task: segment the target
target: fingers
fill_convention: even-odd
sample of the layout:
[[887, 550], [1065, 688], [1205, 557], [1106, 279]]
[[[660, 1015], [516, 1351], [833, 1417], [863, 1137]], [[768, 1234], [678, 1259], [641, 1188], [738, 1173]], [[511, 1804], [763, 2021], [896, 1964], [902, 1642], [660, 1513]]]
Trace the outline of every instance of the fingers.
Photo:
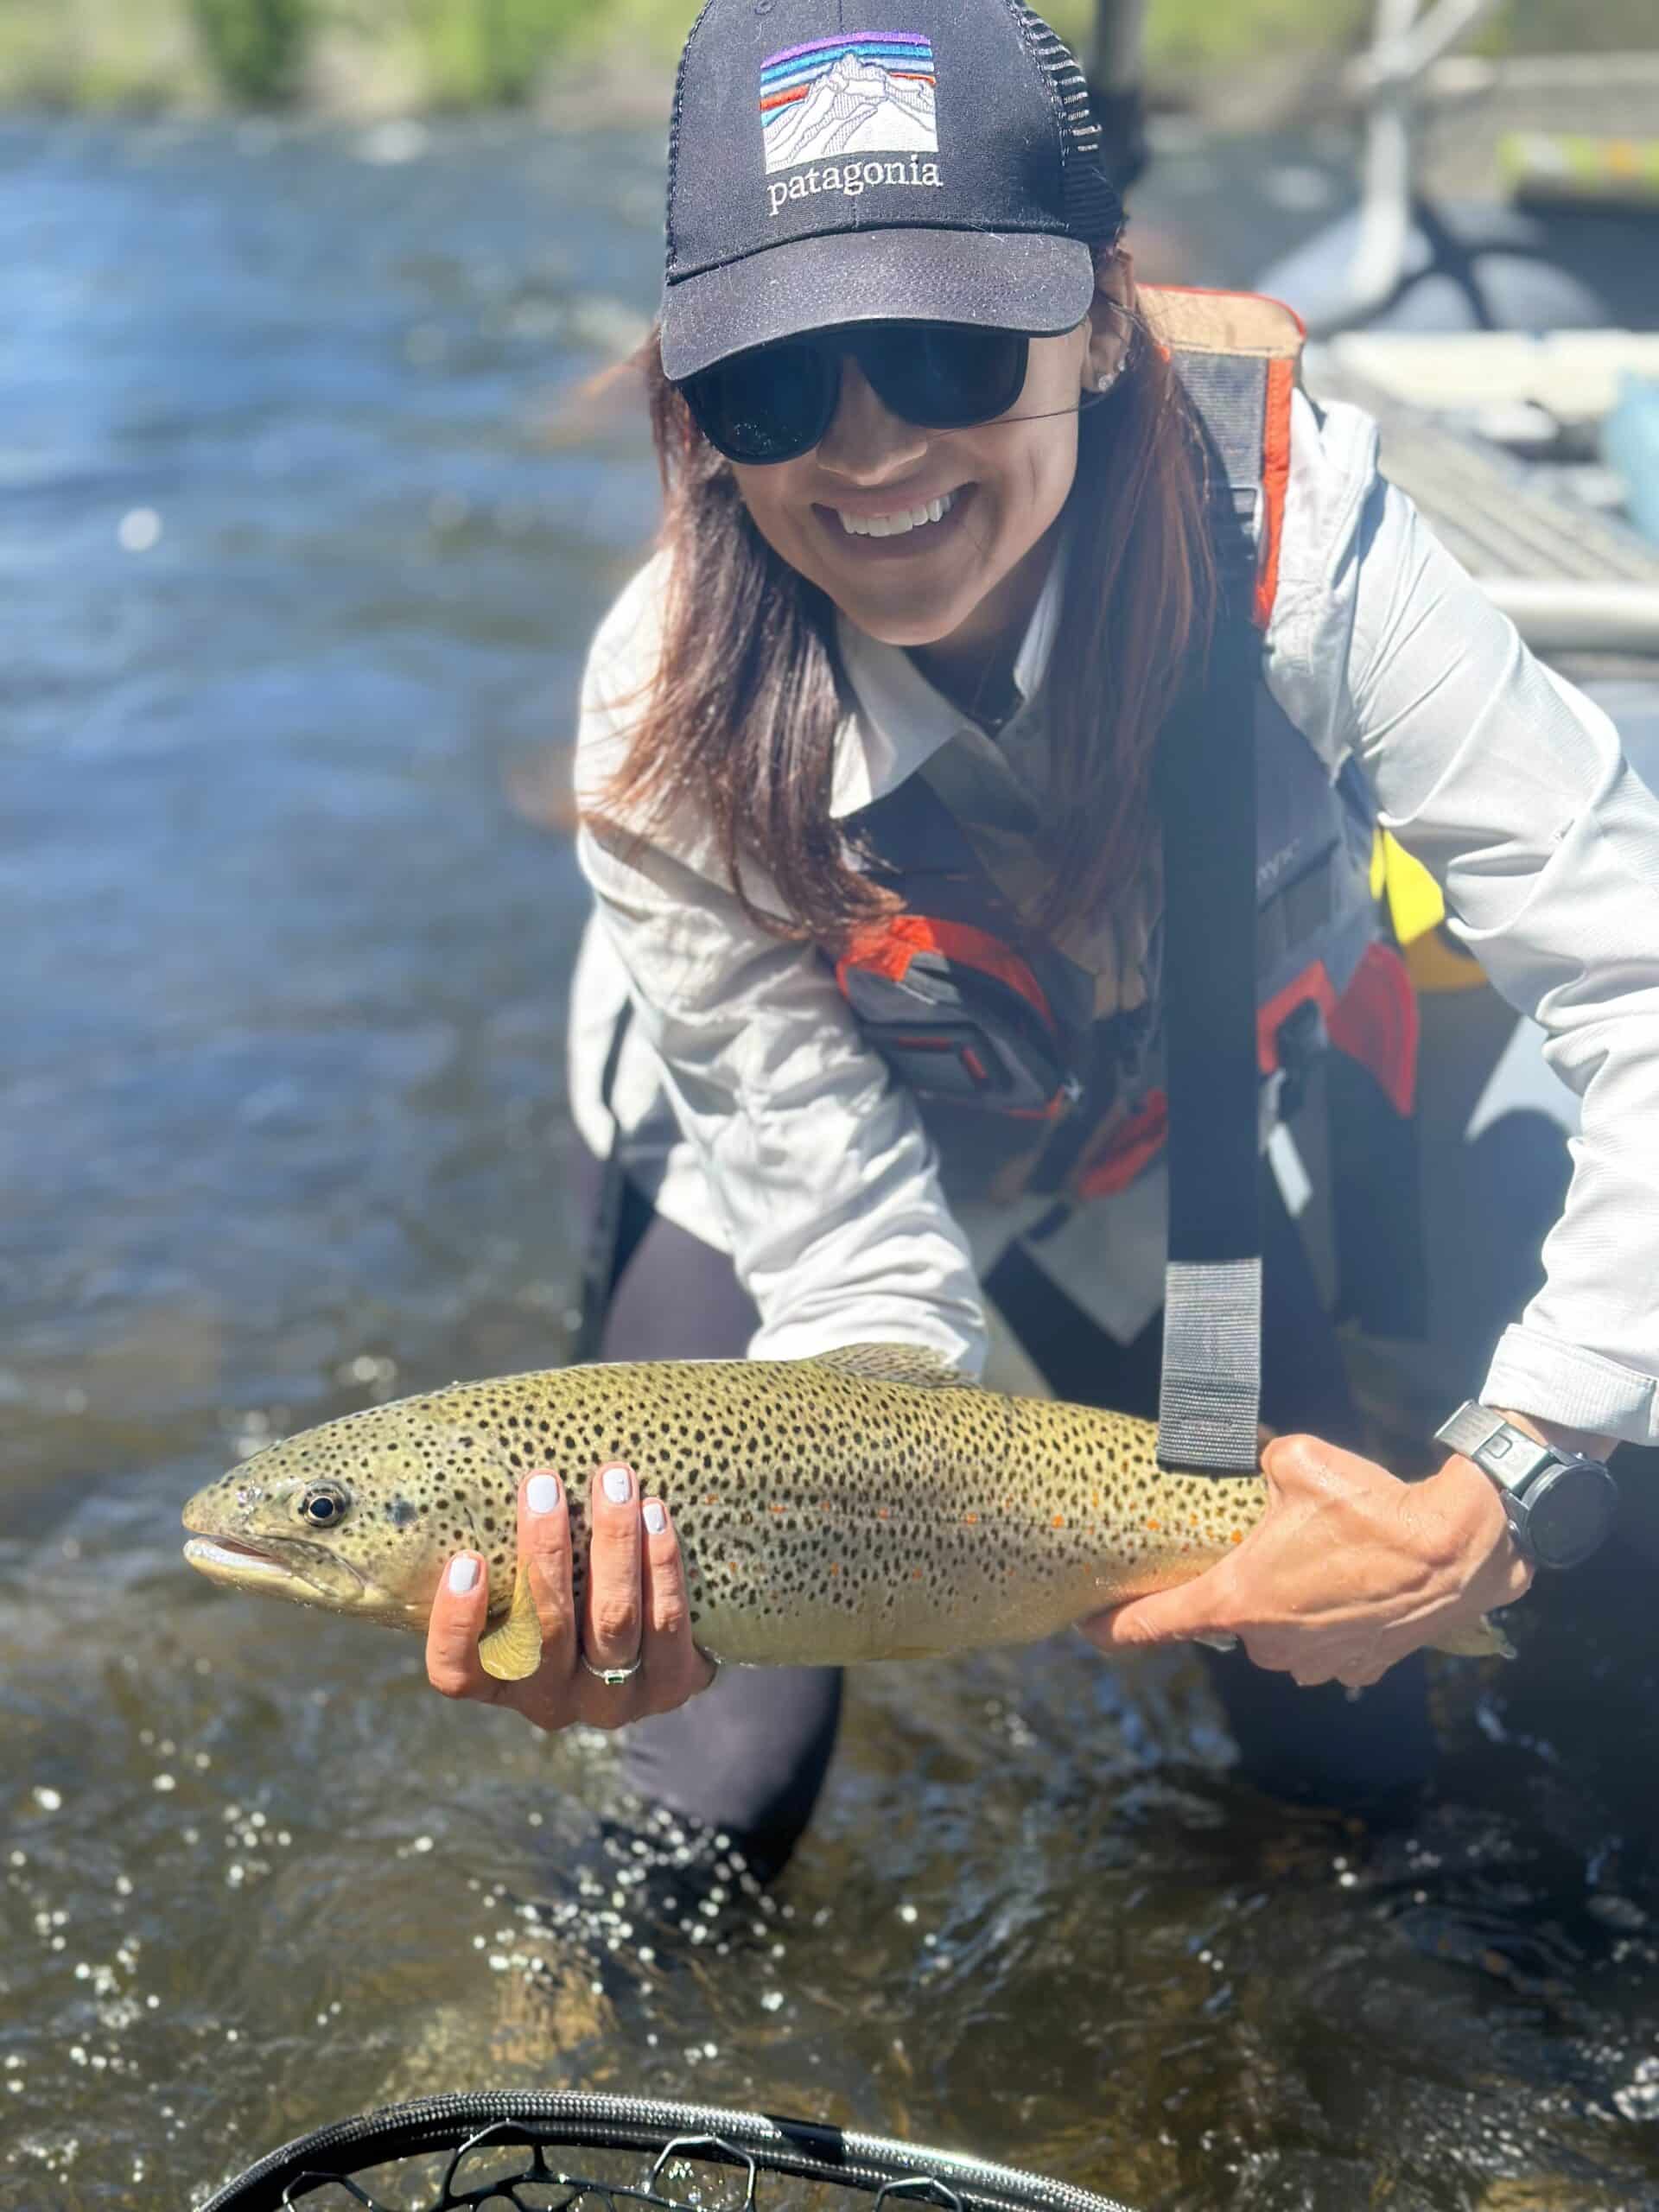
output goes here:
[[1299, 1688], [1312, 1688], [1335, 1683], [1354, 1692], [1373, 1687], [1388, 1672], [1394, 1660], [1379, 1661], [1372, 1653], [1340, 1661], [1331, 1660], [1272, 1670], [1287, 1672]]
[[426, 1664], [429, 1681], [442, 1694], [453, 1699], [476, 1698], [493, 1704], [503, 1687], [486, 1673], [478, 1656], [478, 1643], [486, 1624], [488, 1602], [487, 1578], [480, 1557], [470, 1553], [460, 1553], [447, 1565], [429, 1614], [426, 1645]]
[[1380, 1636], [1357, 1640], [1351, 1626], [1340, 1635], [1281, 1625], [1263, 1627], [1243, 1637], [1244, 1649], [1252, 1663], [1264, 1671], [1286, 1675], [1300, 1688], [1313, 1688], [1333, 1681], [1354, 1688], [1370, 1687], [1402, 1654], [1392, 1650], [1384, 1657]]
[[644, 1503], [645, 1554], [645, 1671], [654, 1710], [658, 1699], [667, 1699], [671, 1707], [712, 1684], [716, 1669], [696, 1648], [692, 1637], [690, 1606], [683, 1562], [665, 1503], [653, 1497]]
[[433, 1603], [427, 1631], [427, 1671], [433, 1686], [447, 1697], [515, 1706], [543, 1726], [563, 1726], [572, 1715], [554, 1713], [573, 1671], [576, 1641], [569, 1516], [562, 1486], [552, 1474], [538, 1472], [521, 1485], [518, 1510], [518, 1555], [526, 1560], [543, 1639], [543, 1662], [528, 1682], [505, 1683], [487, 1674], [478, 1657], [478, 1642], [487, 1626], [488, 1577], [480, 1556], [467, 1551], [448, 1562]]
[[582, 1652], [594, 1669], [626, 1669], [643, 1656], [644, 1617], [641, 1519], [638, 1483], [632, 1469], [619, 1461], [600, 1468], [594, 1479], [591, 1497], [591, 1541], [582, 1636]]
[[[602, 1728], [620, 1728], [636, 1719], [673, 1710], [712, 1683], [716, 1670], [693, 1641], [686, 1570], [667, 1508], [660, 1498], [643, 1498], [637, 1474], [622, 1462], [601, 1468], [593, 1482], [588, 1575], [582, 1610], [578, 1668], [573, 1688], [584, 1721]], [[625, 1682], [606, 1683], [588, 1669], [633, 1670]]]
[[[427, 1643], [428, 1677], [443, 1695], [512, 1707], [543, 1730], [556, 1731], [577, 1723], [608, 1730], [676, 1707], [711, 1684], [716, 1670], [693, 1641], [687, 1573], [666, 1506], [656, 1498], [643, 1501], [635, 1471], [619, 1461], [597, 1471], [590, 1491], [586, 1586], [580, 1604], [575, 1598], [578, 1534], [563, 1484], [549, 1471], [533, 1472], [520, 1486], [518, 1525], [518, 1557], [524, 1562], [543, 1637], [542, 1662], [528, 1680], [504, 1683], [486, 1673], [478, 1657], [478, 1641], [486, 1627], [489, 1592], [484, 1561], [469, 1551], [448, 1564], [429, 1616]], [[625, 1683], [603, 1683], [589, 1669], [634, 1670]]]
[[586, 1717], [600, 1726], [620, 1726], [630, 1720], [672, 1710], [711, 1684], [717, 1669], [695, 1646], [686, 1569], [666, 1505], [659, 1497], [642, 1498], [638, 1477], [624, 1464], [602, 1468], [594, 1480], [590, 1568], [581, 1648], [592, 1668], [638, 1669], [626, 1684], [601, 1684], [583, 1668], [578, 1676]]
[[1132, 1602], [1079, 1624], [1080, 1632], [1100, 1650], [1109, 1653], [1191, 1641], [1226, 1653], [1242, 1646], [1251, 1663], [1267, 1671], [1287, 1673], [1300, 1687], [1311, 1688], [1335, 1680], [1354, 1688], [1369, 1688], [1382, 1678], [1400, 1655], [1380, 1657], [1374, 1643], [1333, 1649], [1309, 1649], [1306, 1636], [1243, 1620], [1230, 1605], [1227, 1578], [1220, 1570], [1176, 1590]]
[[1109, 1652], [1236, 1634], [1237, 1624], [1225, 1617], [1224, 1588], [1220, 1568], [1174, 1589], [1137, 1599], [1080, 1623], [1080, 1632], [1100, 1650]]
[[570, 1518], [564, 1487], [555, 1474], [545, 1471], [532, 1473], [520, 1487], [518, 1527], [519, 1557], [526, 1561], [530, 1585], [543, 1635], [543, 1660], [535, 1679], [543, 1693], [568, 1685], [575, 1671], [577, 1647]]

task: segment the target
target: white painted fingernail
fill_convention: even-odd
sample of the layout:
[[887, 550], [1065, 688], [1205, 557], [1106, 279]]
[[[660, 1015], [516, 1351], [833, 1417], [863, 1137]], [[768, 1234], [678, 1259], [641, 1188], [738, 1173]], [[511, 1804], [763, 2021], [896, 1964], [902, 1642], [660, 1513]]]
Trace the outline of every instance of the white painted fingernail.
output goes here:
[[454, 1559], [449, 1569], [448, 1580], [450, 1590], [457, 1595], [467, 1594], [477, 1586], [480, 1570], [478, 1560], [467, 1555], [461, 1555]]
[[560, 1501], [560, 1487], [557, 1478], [550, 1473], [541, 1472], [531, 1476], [526, 1485], [526, 1497], [531, 1513], [540, 1516], [549, 1514], [556, 1510]]
[[667, 1526], [667, 1515], [661, 1501], [652, 1499], [644, 1505], [643, 1516], [646, 1529], [652, 1535], [660, 1535], [665, 1532]]
[[632, 1477], [630, 1470], [625, 1465], [614, 1464], [603, 1470], [602, 1481], [605, 1495], [611, 1502], [620, 1504], [627, 1503], [632, 1496]]

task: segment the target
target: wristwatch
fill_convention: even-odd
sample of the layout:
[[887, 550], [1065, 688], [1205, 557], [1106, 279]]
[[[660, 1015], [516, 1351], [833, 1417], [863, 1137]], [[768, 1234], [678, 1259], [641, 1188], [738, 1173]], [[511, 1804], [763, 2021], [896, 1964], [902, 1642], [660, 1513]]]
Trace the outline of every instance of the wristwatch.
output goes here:
[[1598, 1549], [1610, 1531], [1618, 1501], [1618, 1487], [1604, 1462], [1541, 1444], [1497, 1413], [1468, 1401], [1436, 1433], [1436, 1440], [1473, 1461], [1499, 1490], [1513, 1539], [1523, 1558], [1541, 1567], [1565, 1568], [1580, 1564]]

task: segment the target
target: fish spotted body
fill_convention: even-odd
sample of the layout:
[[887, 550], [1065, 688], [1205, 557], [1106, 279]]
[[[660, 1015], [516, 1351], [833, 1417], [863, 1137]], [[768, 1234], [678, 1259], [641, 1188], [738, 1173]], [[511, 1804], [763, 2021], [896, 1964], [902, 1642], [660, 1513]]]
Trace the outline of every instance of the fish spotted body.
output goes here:
[[[800, 1362], [604, 1363], [461, 1385], [359, 1412], [270, 1446], [194, 1497], [185, 1510], [186, 1559], [213, 1580], [422, 1630], [447, 1560], [466, 1548], [486, 1562], [490, 1626], [480, 1649], [489, 1671], [512, 1680], [535, 1670], [541, 1636], [517, 1552], [516, 1493], [525, 1473], [547, 1467], [561, 1475], [569, 1497], [579, 1603], [586, 1564], [588, 1480], [594, 1468], [620, 1459], [634, 1468], [644, 1495], [665, 1500], [682, 1548], [695, 1638], [710, 1655], [734, 1663], [838, 1664], [924, 1656], [1042, 1638], [1103, 1609], [1187, 1580], [1226, 1555], [1261, 1516], [1268, 1498], [1262, 1478], [1173, 1473], [1159, 1466], [1152, 1423], [1079, 1405], [1005, 1395], [968, 1383], [925, 1351], [865, 1345]], [[1456, 1648], [1496, 1649], [1496, 1637]]]

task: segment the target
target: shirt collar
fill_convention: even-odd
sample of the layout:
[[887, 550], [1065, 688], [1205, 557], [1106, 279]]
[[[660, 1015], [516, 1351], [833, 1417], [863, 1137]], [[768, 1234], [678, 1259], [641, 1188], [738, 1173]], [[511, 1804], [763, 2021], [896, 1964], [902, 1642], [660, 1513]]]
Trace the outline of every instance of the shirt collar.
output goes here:
[[[856, 703], [837, 734], [830, 812], [834, 819], [852, 816], [898, 788], [937, 751], [962, 732], [967, 721], [961, 710], [927, 681], [904, 649], [878, 642], [837, 614], [837, 640], [842, 665]], [[1065, 548], [1058, 548], [1027, 628], [1012, 673], [1023, 709], [1039, 689], [1048, 667], [1058, 626], [1065, 565]]]

